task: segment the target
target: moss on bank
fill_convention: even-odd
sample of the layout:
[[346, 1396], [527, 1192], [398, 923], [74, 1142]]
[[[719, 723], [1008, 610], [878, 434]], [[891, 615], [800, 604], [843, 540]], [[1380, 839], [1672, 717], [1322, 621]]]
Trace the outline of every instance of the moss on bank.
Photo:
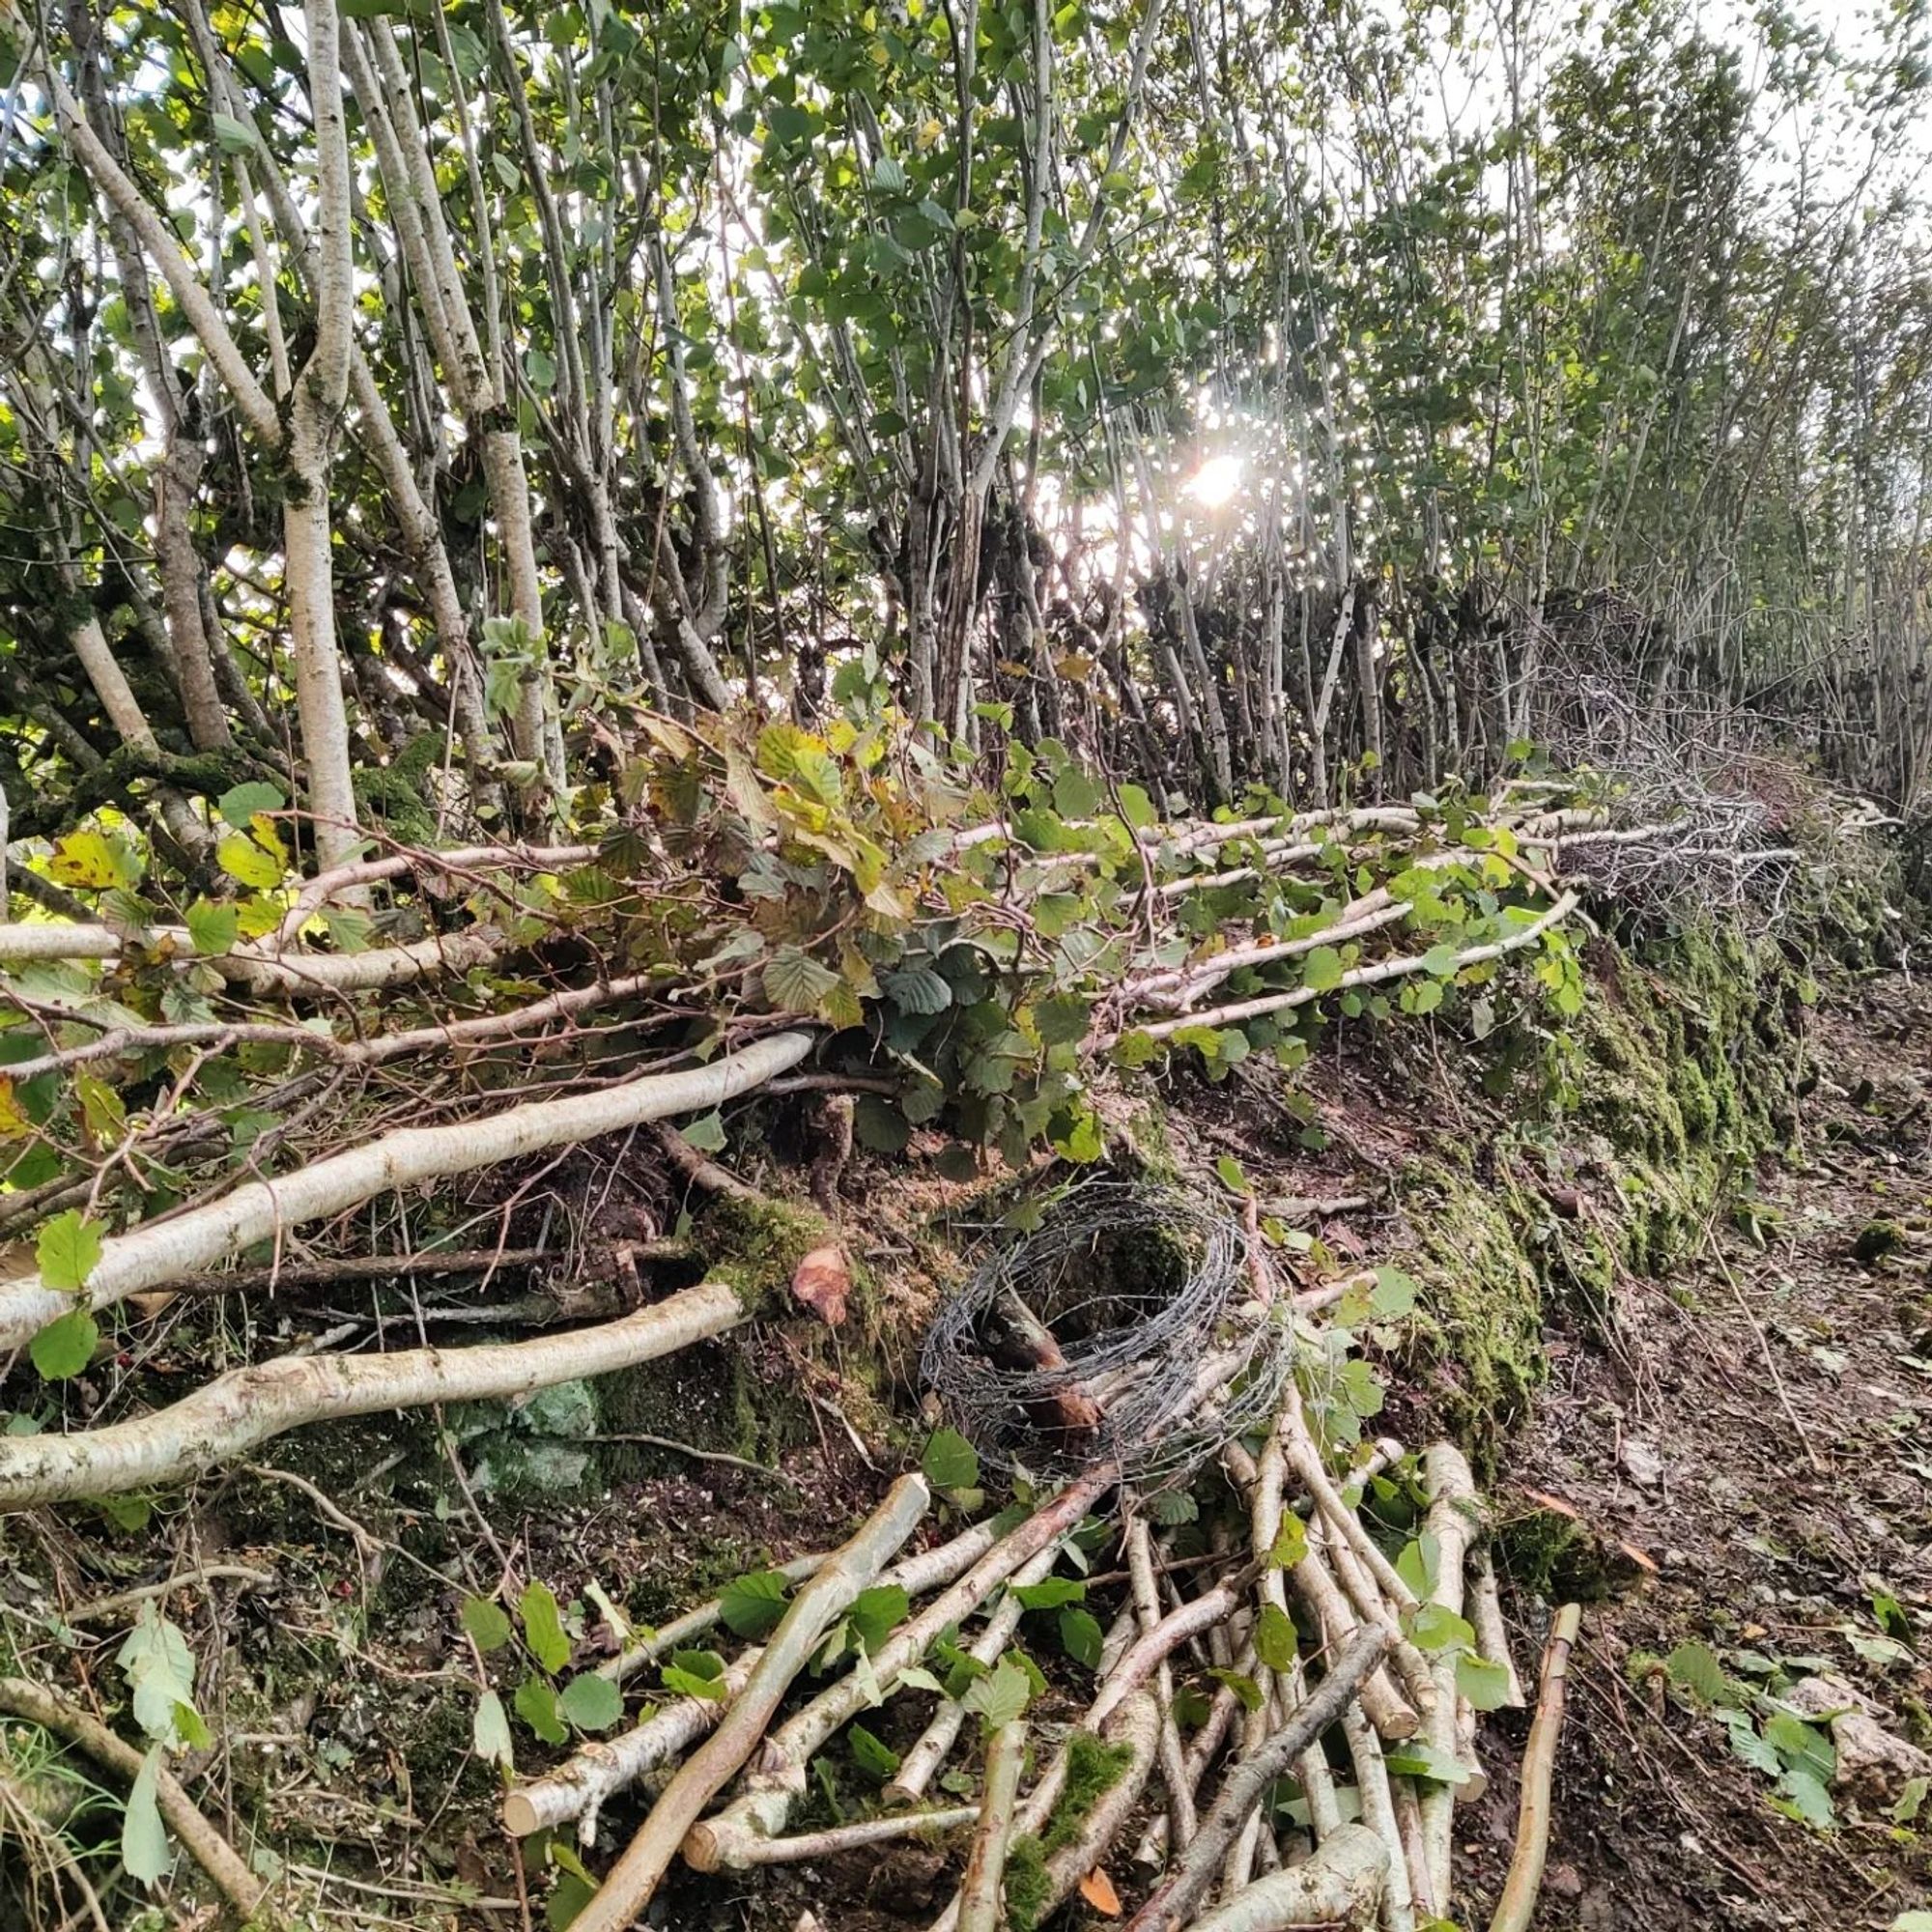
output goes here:
[[1405, 1169], [1401, 1187], [1413, 1236], [1409, 1263], [1425, 1286], [1423, 1344], [1446, 1391], [1447, 1418], [1484, 1463], [1543, 1377], [1545, 1323], [1558, 1305], [1599, 1330], [1614, 1323], [1619, 1281], [1630, 1274], [1658, 1275], [1694, 1251], [1726, 1197], [1765, 1157], [1784, 1151], [1796, 1128], [1795, 1092], [1803, 1070], [1803, 1016], [1816, 990], [1775, 942], [1691, 928], [1628, 950], [1605, 943], [1590, 950], [1591, 991], [1575, 1016], [1541, 1034], [1538, 1052], [1497, 1043], [1498, 1065], [1514, 1068], [1502, 1089], [1518, 1108], [1505, 1130], [1478, 1147], [1443, 1141]]

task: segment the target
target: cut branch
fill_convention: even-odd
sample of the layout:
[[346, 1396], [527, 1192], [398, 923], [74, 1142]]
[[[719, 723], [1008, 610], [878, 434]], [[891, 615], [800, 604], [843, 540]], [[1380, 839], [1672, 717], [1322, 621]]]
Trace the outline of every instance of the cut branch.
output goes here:
[[[275, 1238], [284, 1229], [351, 1208], [377, 1195], [678, 1114], [708, 1110], [795, 1065], [810, 1050], [810, 1036], [795, 1031], [771, 1037], [704, 1067], [643, 1077], [607, 1090], [516, 1107], [491, 1117], [443, 1126], [401, 1129], [276, 1179], [249, 1182], [221, 1199], [136, 1228], [106, 1241], [83, 1292], [88, 1306], [100, 1310], [129, 1295], [211, 1268], [255, 1242]], [[76, 1304], [74, 1295], [47, 1286], [36, 1275], [0, 1286], [0, 1348], [16, 1348]]]

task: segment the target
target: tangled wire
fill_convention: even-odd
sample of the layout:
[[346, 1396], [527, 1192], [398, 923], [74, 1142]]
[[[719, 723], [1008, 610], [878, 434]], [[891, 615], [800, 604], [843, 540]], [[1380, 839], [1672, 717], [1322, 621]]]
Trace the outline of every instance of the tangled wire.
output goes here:
[[1169, 1188], [1100, 1179], [1072, 1189], [1049, 1208], [1037, 1229], [993, 1256], [942, 1310], [923, 1345], [922, 1378], [987, 1464], [1036, 1475], [1062, 1475], [1102, 1461], [1118, 1461], [1125, 1476], [1142, 1482], [1190, 1467], [1274, 1413], [1293, 1364], [1288, 1312], [1258, 1294], [1248, 1236], [1239, 1219]]

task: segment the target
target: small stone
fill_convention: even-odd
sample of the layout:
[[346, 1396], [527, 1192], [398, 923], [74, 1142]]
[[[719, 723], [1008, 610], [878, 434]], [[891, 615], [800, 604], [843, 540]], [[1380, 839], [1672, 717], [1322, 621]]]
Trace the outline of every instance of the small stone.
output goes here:
[[1635, 1438], [1626, 1437], [1621, 1444], [1620, 1461], [1624, 1469], [1634, 1481], [1646, 1488], [1656, 1488], [1662, 1480], [1664, 1466], [1655, 1447]]

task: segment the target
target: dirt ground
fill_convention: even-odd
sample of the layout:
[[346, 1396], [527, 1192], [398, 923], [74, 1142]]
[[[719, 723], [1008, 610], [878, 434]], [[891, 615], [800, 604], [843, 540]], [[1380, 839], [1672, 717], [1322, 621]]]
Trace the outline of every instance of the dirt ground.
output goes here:
[[[1725, 1730], [1647, 1661], [1700, 1640], [1742, 1681], [1765, 1682], [1764, 1663], [1831, 1668], [1869, 1698], [1884, 1728], [1927, 1747], [1932, 1740], [1932, 991], [1889, 978], [1811, 1020], [1811, 1063], [1819, 1081], [1807, 1101], [1798, 1160], [1764, 1165], [1757, 1195], [1714, 1228], [1704, 1256], [1661, 1283], [1627, 1283], [1617, 1346], [1561, 1331], [1551, 1336], [1552, 1378], [1507, 1450], [1497, 1500], [1506, 1512], [1554, 1498], [1603, 1537], [1639, 1552], [1621, 1567], [1636, 1583], [1586, 1608], [1557, 1775], [1552, 1861], [1538, 1926], [1602, 1932], [1617, 1928], [1883, 1928], [1932, 1900], [1926, 1808], [1914, 1834], [1876, 1804], [1838, 1801], [1839, 1828], [1817, 1831], [1772, 1808], [1772, 1780], [1737, 1758]], [[1513, 1768], [1493, 1750], [1492, 1794], [1464, 1822], [1468, 1891], [1485, 1902], [1506, 1867], [1517, 1797]], [[1540, 1620], [1518, 1604], [1524, 1658], [1535, 1655]]]

